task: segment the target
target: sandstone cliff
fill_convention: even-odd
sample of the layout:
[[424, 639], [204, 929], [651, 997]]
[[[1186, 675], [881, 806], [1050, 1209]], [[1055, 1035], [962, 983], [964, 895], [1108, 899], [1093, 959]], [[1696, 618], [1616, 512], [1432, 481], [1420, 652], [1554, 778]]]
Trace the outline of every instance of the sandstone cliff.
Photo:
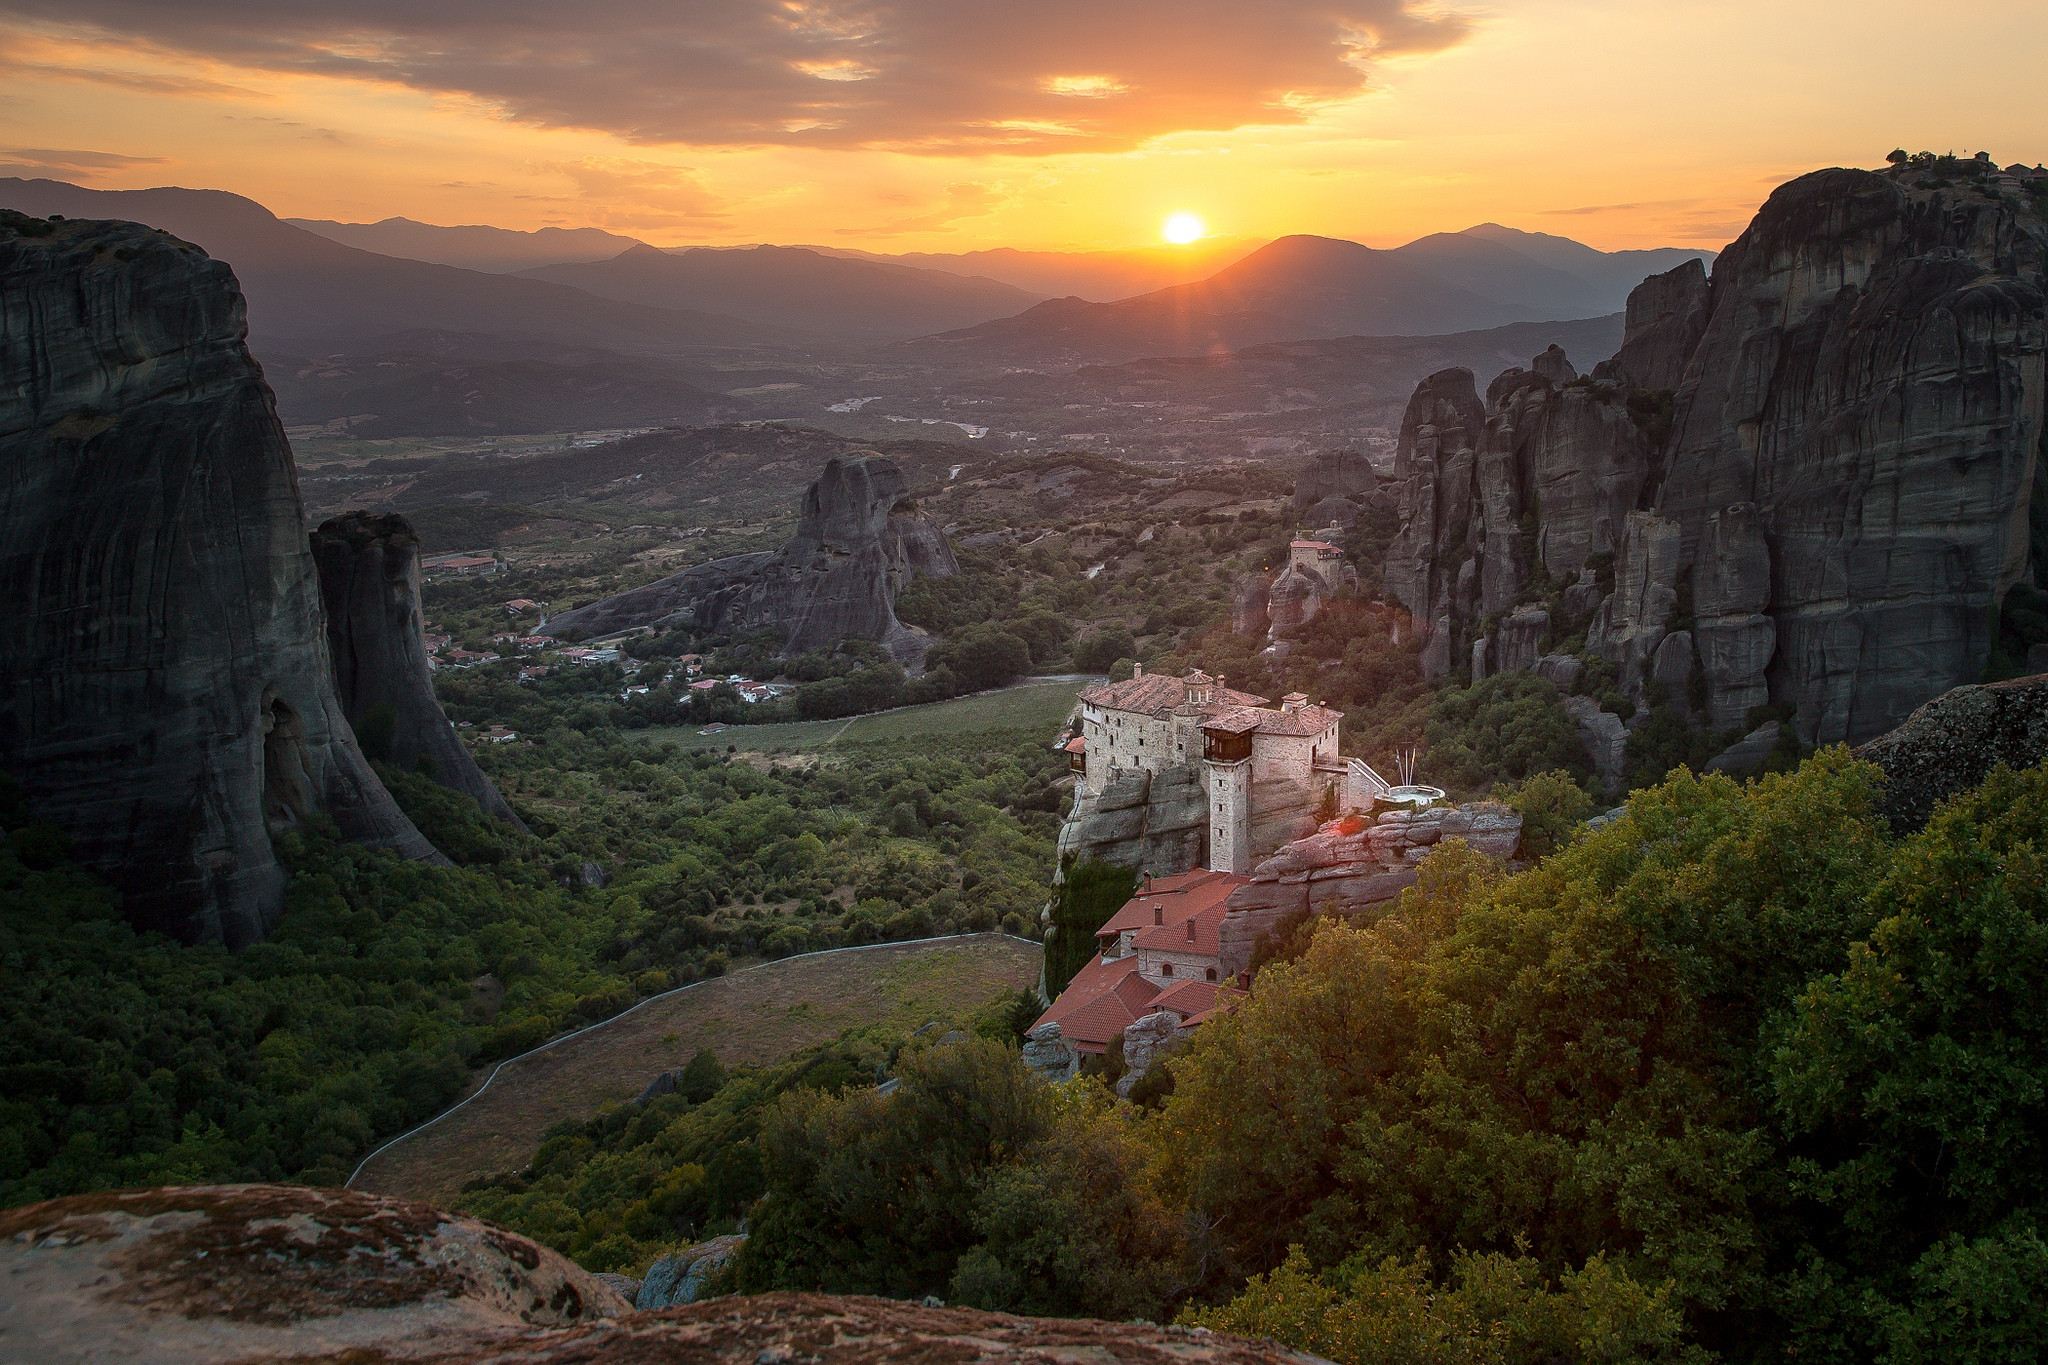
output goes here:
[[353, 512], [324, 522], [310, 537], [318, 571], [337, 691], [346, 717], [361, 747], [373, 758], [428, 772], [437, 782], [476, 800], [487, 812], [523, 830], [525, 826], [477, 764], [448, 721], [434, 695], [423, 635], [417, 538], [403, 516]]
[[0, 592], [16, 615], [0, 646], [0, 761], [23, 780], [41, 812], [72, 834], [82, 861], [115, 881], [137, 923], [192, 939], [244, 944], [260, 939], [281, 910], [285, 878], [270, 838], [316, 812], [331, 815], [348, 836], [419, 858], [440, 858], [377, 782], [354, 741], [333, 688], [320, 595], [290, 453], [261, 372], [244, 346], [244, 304], [231, 270], [194, 247], [134, 223], [50, 222], [0, 216], [0, 455], [9, 476], [0, 494]]
[[880, 641], [901, 659], [922, 657], [922, 638], [896, 621], [895, 595], [917, 574], [957, 574], [958, 564], [942, 532], [909, 500], [904, 476], [892, 460], [871, 456], [832, 460], [805, 492], [798, 531], [781, 549], [713, 561], [551, 619], [545, 632], [563, 638], [590, 638], [642, 625], [683, 626], [698, 634], [775, 631], [786, 654], [831, 647], [847, 635]]
[[1401, 528], [1386, 565], [1387, 590], [1429, 635], [1423, 662], [1433, 677], [1529, 668], [1547, 654], [1611, 660], [1630, 701], [1674, 705], [1723, 730], [1766, 702], [1790, 705], [1803, 742], [1869, 739], [1924, 700], [1981, 673], [2002, 596], [2030, 570], [2029, 513], [2043, 437], [2046, 225], [2018, 196], [1935, 182], [1906, 167], [1889, 173], [1825, 170], [1781, 186], [1705, 279], [1695, 262], [1647, 280], [1631, 296], [1624, 346], [1585, 379], [1550, 354], [1494, 380], [1481, 403], [1469, 371], [1445, 371], [1422, 382], [1411, 400], [1396, 451]]
[[500, 1365], [683, 1361], [722, 1365], [873, 1365], [901, 1361], [1041, 1365], [1094, 1360], [1139, 1365], [1312, 1365], [1312, 1356], [1201, 1329], [1015, 1316], [870, 1298], [790, 1293], [727, 1298], [638, 1314], [610, 1287], [543, 1246], [479, 1221], [425, 1205], [343, 1191], [246, 1184], [81, 1195], [0, 1213], [0, 1358], [62, 1365], [146, 1360], [157, 1365], [228, 1365], [232, 1361], [496, 1363]]

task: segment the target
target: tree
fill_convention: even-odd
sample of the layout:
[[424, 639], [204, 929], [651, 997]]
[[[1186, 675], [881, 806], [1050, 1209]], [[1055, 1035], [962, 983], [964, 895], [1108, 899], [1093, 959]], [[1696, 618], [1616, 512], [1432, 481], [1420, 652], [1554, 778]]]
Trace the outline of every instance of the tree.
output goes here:
[[1129, 631], [1119, 626], [1101, 630], [1085, 638], [1076, 644], [1073, 655], [1074, 664], [1077, 670], [1090, 673], [1105, 673], [1120, 659], [1134, 658], [1137, 653], [1136, 641]]

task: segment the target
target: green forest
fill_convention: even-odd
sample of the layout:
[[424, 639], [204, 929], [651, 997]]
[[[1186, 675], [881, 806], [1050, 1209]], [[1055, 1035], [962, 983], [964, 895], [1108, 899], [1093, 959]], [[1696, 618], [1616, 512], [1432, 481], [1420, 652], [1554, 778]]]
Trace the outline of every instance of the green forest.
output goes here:
[[1753, 783], [1681, 773], [1633, 796], [1620, 820], [1574, 834], [1538, 865], [1513, 875], [1451, 842], [1424, 864], [1422, 883], [1375, 921], [1312, 923], [1265, 965], [1245, 1006], [1195, 1033], [1142, 1105], [1115, 1101], [1096, 1077], [1048, 1087], [1019, 1064], [1016, 1010], [999, 1001], [944, 1036], [852, 1036], [786, 1064], [558, 1128], [527, 1168], [466, 1192], [467, 1205], [604, 1267], [628, 1268], [752, 1213], [733, 1286], [876, 1293], [1027, 1312], [1178, 1321], [1278, 1339], [1342, 1362], [1620, 1360], [2033, 1361], [2048, 1349], [2048, 1242], [2042, 1238], [2048, 958], [2048, 773], [2000, 771], [1903, 840], [1873, 814], [1881, 773], [1833, 748]]

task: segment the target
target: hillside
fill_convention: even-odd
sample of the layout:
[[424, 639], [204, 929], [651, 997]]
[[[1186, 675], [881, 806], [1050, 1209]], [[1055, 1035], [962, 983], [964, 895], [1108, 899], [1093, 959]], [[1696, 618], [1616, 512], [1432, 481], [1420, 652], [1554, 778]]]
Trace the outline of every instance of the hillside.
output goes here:
[[638, 244], [637, 239], [592, 228], [547, 227], [532, 231], [519, 231], [484, 225], [442, 226], [392, 216], [373, 223], [349, 223], [289, 217], [286, 222], [342, 244], [387, 255], [489, 272], [511, 272], [546, 264], [605, 259]]
[[0, 179], [0, 206], [37, 216], [129, 219], [162, 229], [231, 264], [247, 299], [252, 345], [260, 354], [286, 341], [347, 342], [417, 328], [548, 338], [558, 342], [649, 352], [759, 346], [794, 339], [784, 332], [706, 311], [657, 307], [596, 296], [564, 285], [391, 257], [350, 247], [285, 223], [253, 200], [221, 191], [168, 188], [127, 191], [89, 190], [55, 180]]
[[862, 1025], [885, 1024], [910, 1030], [932, 1017], [950, 1019], [979, 1010], [1001, 994], [1031, 987], [1039, 975], [1039, 946], [994, 933], [934, 943], [893, 944], [785, 959], [709, 980], [647, 1002], [637, 1010], [548, 1049], [506, 1063], [488, 1087], [447, 1118], [379, 1154], [365, 1165], [351, 1185], [369, 1192], [446, 1203], [454, 1202], [467, 1182], [528, 1161], [549, 1127], [634, 1097], [662, 1071], [681, 1067], [701, 1049], [710, 1049], [727, 1068], [775, 1063]]
[[901, 265], [837, 257], [798, 247], [761, 246], [727, 249], [699, 248], [673, 253], [639, 244], [607, 260], [547, 266], [523, 271], [524, 277], [572, 286], [603, 297], [673, 308], [704, 309], [768, 326], [871, 341], [891, 341], [986, 322], [1029, 307], [1043, 297], [997, 281]]

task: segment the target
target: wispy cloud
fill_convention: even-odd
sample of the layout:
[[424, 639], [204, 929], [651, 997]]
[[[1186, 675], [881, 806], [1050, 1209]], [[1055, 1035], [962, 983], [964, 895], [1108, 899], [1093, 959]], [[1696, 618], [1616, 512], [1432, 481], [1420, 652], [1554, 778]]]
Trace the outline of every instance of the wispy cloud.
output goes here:
[[314, 7], [254, 0], [0, 0], [0, 12], [113, 47], [132, 42], [245, 68], [353, 77], [482, 99], [530, 125], [601, 130], [641, 144], [879, 146], [917, 152], [1125, 149], [1169, 132], [1305, 122], [1321, 109], [1360, 95], [1378, 57], [1436, 51], [1464, 41], [1470, 23], [1418, 0], [1035, 0], [695, 0], [687, 6], [668, 0], [443, 0], [430, 6], [389, 0], [336, 0]]

